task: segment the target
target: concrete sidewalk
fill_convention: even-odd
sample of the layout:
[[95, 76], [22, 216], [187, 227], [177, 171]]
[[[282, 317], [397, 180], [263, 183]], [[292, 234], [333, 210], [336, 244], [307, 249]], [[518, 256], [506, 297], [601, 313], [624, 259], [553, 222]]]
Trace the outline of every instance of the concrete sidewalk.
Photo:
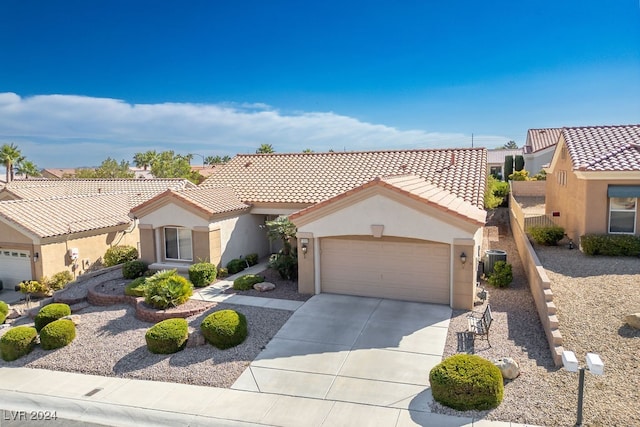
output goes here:
[[325, 400], [170, 383], [107, 377], [24, 368], [1, 367], [0, 372], [0, 407], [9, 413], [19, 411], [48, 411], [59, 418], [115, 426], [255, 426], [259, 425], [278, 426], [390, 426], [395, 427], [414, 426], [525, 427], [519, 424], [448, 416], [412, 410]]

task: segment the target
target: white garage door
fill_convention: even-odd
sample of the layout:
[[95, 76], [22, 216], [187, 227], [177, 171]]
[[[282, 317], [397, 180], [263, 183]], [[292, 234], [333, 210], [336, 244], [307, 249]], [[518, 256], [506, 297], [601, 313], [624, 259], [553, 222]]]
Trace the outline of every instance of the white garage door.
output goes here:
[[22, 281], [32, 279], [31, 270], [31, 263], [30, 252], [25, 251], [0, 249], [0, 279], [3, 283], [3, 288], [12, 290], [16, 285]]
[[321, 243], [321, 292], [335, 293], [434, 303], [449, 304], [450, 296], [449, 286], [450, 268], [450, 246], [445, 244], [403, 240], [381, 239], [362, 239], [322, 238]]

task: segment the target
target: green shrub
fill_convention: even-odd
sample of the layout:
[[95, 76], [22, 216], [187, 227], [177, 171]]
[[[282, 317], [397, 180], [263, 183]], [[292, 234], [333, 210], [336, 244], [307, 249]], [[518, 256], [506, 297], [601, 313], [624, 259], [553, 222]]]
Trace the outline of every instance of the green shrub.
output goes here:
[[528, 228], [527, 232], [529, 233], [536, 243], [547, 246], [556, 246], [560, 240], [564, 237], [564, 228], [557, 226], [533, 226]]
[[500, 370], [491, 362], [476, 355], [458, 354], [444, 360], [430, 371], [429, 377], [432, 394], [434, 399], [444, 405], [459, 410], [485, 410], [497, 407], [502, 401], [504, 389], [502, 376]]
[[3, 324], [9, 312], [9, 306], [4, 301], [0, 301], [0, 324]]
[[233, 347], [241, 343], [246, 339], [247, 333], [247, 326], [246, 317], [241, 313], [231, 310], [221, 310], [208, 315], [201, 324], [201, 331], [206, 341], [220, 349], [225, 349]]
[[24, 281], [18, 284], [18, 287], [21, 293], [28, 294], [44, 294], [48, 295], [51, 292], [49, 287], [44, 283], [34, 280]]
[[235, 274], [240, 272], [246, 268], [246, 263], [244, 260], [238, 259], [234, 259], [230, 261], [229, 261], [226, 266], [227, 269], [229, 274]]
[[493, 286], [502, 288], [510, 286], [508, 285], [513, 281], [512, 266], [504, 261], [496, 261], [494, 264], [494, 271], [489, 275], [488, 282]]
[[138, 277], [131, 282], [125, 286], [124, 294], [129, 296], [140, 297], [144, 296], [144, 294], [146, 287], [146, 277]]
[[188, 337], [188, 324], [186, 320], [182, 318], [175, 318], [171, 319], [167, 319], [156, 324], [147, 331], [145, 335], [145, 340], [149, 351], [158, 354], [170, 354], [175, 353], [183, 349], [186, 345]]
[[504, 204], [509, 192], [509, 184], [498, 180], [492, 176], [488, 176], [486, 189], [484, 195], [484, 205], [485, 209], [494, 209]]
[[70, 315], [71, 311], [69, 305], [62, 303], [55, 303], [44, 306], [40, 309], [38, 313], [34, 319], [36, 331], [40, 331], [48, 324], [63, 317]]
[[525, 161], [523, 156], [521, 155], [516, 155], [514, 159], [514, 163], [515, 167], [514, 168], [516, 172], [522, 171], [524, 169]]
[[138, 257], [138, 252], [135, 247], [126, 245], [120, 246], [115, 246], [108, 248], [103, 258], [103, 262], [106, 267], [114, 266], [120, 264], [122, 264], [128, 261], [135, 261]]
[[191, 265], [188, 270], [189, 280], [197, 287], [202, 287], [207, 286], [216, 280], [217, 271], [217, 267], [215, 265], [208, 262], [202, 262]]
[[254, 284], [263, 282], [265, 280], [263, 276], [252, 274], [247, 274], [242, 276], [235, 279], [233, 283], [233, 289], [240, 290], [247, 290], [252, 289]]
[[76, 330], [74, 322], [68, 319], [59, 319], [47, 324], [40, 332], [40, 343], [43, 349], [50, 350], [63, 347], [71, 343], [74, 339], [76, 335]]
[[519, 170], [521, 171], [516, 171], [509, 175], [508, 176], [509, 180], [516, 181], [529, 181], [529, 172], [525, 170]]
[[507, 155], [506, 157], [505, 155], [504, 169], [503, 167], [504, 175], [505, 179], [511, 175], [513, 173], [514, 169], [514, 160], [512, 155]]
[[258, 262], [259, 258], [257, 253], [250, 253], [252, 254], [248, 254], [245, 258], [250, 267], [251, 266], [256, 265]]
[[298, 273], [298, 264], [297, 257], [293, 254], [286, 255], [284, 254], [273, 254], [270, 258], [269, 263], [269, 267], [275, 269], [280, 275], [283, 279], [288, 280], [296, 280]]
[[53, 275], [50, 279], [42, 280], [51, 290], [55, 291], [63, 289], [68, 283], [74, 280], [73, 274], [69, 270], [64, 270]]
[[219, 278], [223, 278], [228, 277], [229, 273], [227, 268], [221, 267], [217, 269], [217, 277]]
[[0, 355], [4, 361], [13, 361], [31, 352], [35, 345], [36, 344], [37, 332], [35, 328], [27, 326], [18, 326], [9, 329], [0, 339]]
[[122, 269], [124, 279], [134, 279], [143, 276], [147, 269], [147, 265], [143, 261], [139, 260], [135, 260], [131, 261], [127, 261], [124, 263]]
[[146, 279], [146, 285], [144, 294], [145, 298], [145, 302], [153, 307], [160, 309], [165, 309], [169, 307], [175, 307], [186, 302], [190, 298], [193, 293], [193, 286], [187, 279], [177, 274], [177, 270], [163, 270]]
[[585, 254], [590, 255], [619, 256], [640, 256], [640, 237], [631, 235], [584, 235], [580, 237], [580, 242], [582, 250]]

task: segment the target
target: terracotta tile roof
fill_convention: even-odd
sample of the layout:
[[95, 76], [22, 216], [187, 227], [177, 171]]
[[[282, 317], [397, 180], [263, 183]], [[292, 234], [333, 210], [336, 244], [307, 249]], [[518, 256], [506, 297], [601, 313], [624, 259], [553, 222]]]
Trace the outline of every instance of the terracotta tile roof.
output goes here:
[[487, 156], [484, 148], [467, 149], [413, 150], [321, 153], [264, 154], [238, 155], [205, 181], [201, 186], [232, 186], [241, 200], [246, 202], [305, 203], [317, 203], [359, 186], [377, 177], [400, 174], [412, 174], [420, 177], [478, 207], [483, 207], [483, 195], [486, 183]]
[[518, 149], [493, 149], [487, 151], [487, 164], [494, 164], [498, 163], [500, 164], [504, 164], [505, 158], [508, 154], [514, 157], [518, 155], [523, 155], [523, 149], [522, 148]]
[[218, 214], [242, 210], [251, 208], [248, 204], [241, 202], [231, 187], [201, 187], [197, 188], [176, 191], [172, 190], [168, 190], [158, 195], [144, 203], [132, 209], [132, 213], [136, 213], [159, 200], [168, 197], [175, 197], [185, 202], [210, 215]]
[[60, 179], [62, 180], [53, 179], [49, 180], [15, 180], [8, 184], [3, 191], [7, 191], [19, 199], [31, 199], [59, 197], [72, 195], [110, 193], [124, 192], [130, 195], [132, 206], [143, 202], [168, 189], [180, 190], [186, 188], [196, 188], [196, 185], [185, 179]]
[[406, 174], [400, 175], [376, 178], [360, 186], [341, 194], [292, 214], [289, 218], [294, 221], [296, 219], [346, 197], [350, 195], [374, 186], [382, 186], [404, 194], [407, 196], [455, 216], [471, 221], [479, 225], [484, 225], [486, 221], [486, 211], [466, 201], [447, 190], [441, 188], [428, 182], [424, 179], [415, 175]]
[[592, 171], [640, 171], [640, 125], [623, 125], [621, 126], [604, 126], [582, 127], [563, 128], [562, 133], [575, 170]]
[[128, 214], [130, 210], [130, 202], [127, 194], [104, 194], [100, 195], [80, 195], [45, 199], [0, 201], [0, 216], [41, 238], [59, 236], [71, 233], [100, 229], [108, 227], [130, 224], [131, 220]]
[[192, 165], [190, 170], [198, 172], [201, 175], [206, 178], [210, 176], [218, 170], [224, 166], [224, 164], [216, 164], [214, 165], [200, 166]]
[[74, 177], [76, 173], [76, 168], [48, 168], [42, 170], [42, 174], [46, 176], [48, 175], [54, 178], [60, 179], [66, 176], [70, 177]]
[[527, 139], [524, 150], [528, 154], [540, 151], [557, 144], [562, 128], [543, 128], [541, 129], [529, 129], [527, 133]]

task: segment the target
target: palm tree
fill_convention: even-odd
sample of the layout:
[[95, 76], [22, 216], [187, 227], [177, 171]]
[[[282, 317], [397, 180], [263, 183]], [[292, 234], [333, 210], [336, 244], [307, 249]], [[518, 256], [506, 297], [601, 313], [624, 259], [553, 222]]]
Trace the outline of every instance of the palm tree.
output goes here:
[[152, 164], [155, 160], [157, 158], [157, 154], [155, 150], [151, 150], [143, 153], [138, 153], [134, 154], [134, 162], [137, 168], [142, 167], [146, 171]]
[[222, 157], [222, 163], [226, 163], [230, 161], [231, 159], [231, 157], [227, 155], [226, 155]]
[[21, 159], [25, 159], [21, 156], [21, 152], [15, 144], [11, 143], [12, 144], [5, 144], [0, 147], [0, 163], [4, 163], [6, 170], [6, 182], [10, 183], [14, 176], [13, 166]]
[[261, 144], [259, 148], [256, 150], [256, 154], [268, 154], [273, 153], [275, 152], [271, 144]]
[[222, 160], [222, 158], [218, 155], [214, 156], [208, 156], [204, 158], [204, 163], [207, 165], [213, 165], [223, 163]]
[[16, 165], [15, 171], [19, 174], [23, 174], [27, 180], [30, 176], [33, 177], [42, 176], [38, 168], [33, 162], [22, 159]]

